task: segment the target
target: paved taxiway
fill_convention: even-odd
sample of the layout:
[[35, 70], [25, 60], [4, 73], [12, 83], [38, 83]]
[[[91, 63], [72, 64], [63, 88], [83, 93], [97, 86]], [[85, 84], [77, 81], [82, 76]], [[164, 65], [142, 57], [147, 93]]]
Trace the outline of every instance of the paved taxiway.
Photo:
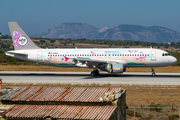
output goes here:
[[33, 84], [40, 83], [49, 83], [74, 84], [94, 84], [92, 83], [101, 84], [109, 84], [107, 83], [114, 84], [140, 84], [163, 85], [180, 85], [180, 73], [156, 73], [156, 76], [154, 77], [151, 76], [151, 73], [136, 73], [128, 72], [118, 75], [112, 75], [105, 73], [100, 73], [100, 76], [95, 77], [91, 77], [89, 74], [89, 72], [31, 72], [11, 71], [13, 72], [7, 71], [1, 71], [0, 73], [0, 77], [2, 78], [4, 83], [35, 83]]

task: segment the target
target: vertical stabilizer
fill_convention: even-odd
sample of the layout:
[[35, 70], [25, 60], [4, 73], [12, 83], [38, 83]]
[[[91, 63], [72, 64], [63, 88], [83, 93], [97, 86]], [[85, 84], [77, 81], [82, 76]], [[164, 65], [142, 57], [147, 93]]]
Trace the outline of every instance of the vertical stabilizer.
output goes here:
[[18, 22], [8, 22], [9, 28], [10, 28], [10, 32], [11, 34], [14, 47], [15, 50], [21, 50], [36, 49], [40, 49], [30, 38], [17, 23]]

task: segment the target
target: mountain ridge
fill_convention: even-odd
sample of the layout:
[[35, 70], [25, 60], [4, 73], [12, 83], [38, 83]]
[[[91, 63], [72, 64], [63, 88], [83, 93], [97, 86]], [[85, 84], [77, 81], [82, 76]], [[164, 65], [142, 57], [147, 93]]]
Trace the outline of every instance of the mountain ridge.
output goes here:
[[171, 42], [179, 42], [180, 40], [180, 33], [171, 29], [165, 27], [159, 26], [150, 26], [146, 27], [141, 25], [134, 25], [124, 24], [118, 25], [113, 28], [103, 27], [105, 28], [99, 29], [86, 23], [80, 23], [76, 22], [74, 23], [63, 23], [60, 25], [47, 30], [47, 31], [37, 34], [36, 34], [32, 37], [38, 37], [57, 38], [70, 38], [75, 39], [79, 38], [94, 39], [102, 39], [121, 40], [136, 40], [141, 41], [156, 42], [160, 43], [160, 42], [164, 43]]

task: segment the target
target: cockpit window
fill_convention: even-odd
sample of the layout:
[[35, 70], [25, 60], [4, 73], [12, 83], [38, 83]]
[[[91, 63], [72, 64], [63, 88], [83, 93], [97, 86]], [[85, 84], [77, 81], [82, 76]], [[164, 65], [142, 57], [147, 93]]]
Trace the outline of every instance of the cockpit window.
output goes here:
[[162, 56], [170, 56], [170, 54], [168, 53], [163, 53]]

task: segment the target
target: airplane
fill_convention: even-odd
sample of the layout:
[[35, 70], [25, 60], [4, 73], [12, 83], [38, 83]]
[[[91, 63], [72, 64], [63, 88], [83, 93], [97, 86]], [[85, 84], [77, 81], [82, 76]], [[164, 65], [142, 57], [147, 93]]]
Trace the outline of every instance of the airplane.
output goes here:
[[6, 55], [18, 59], [22, 60], [37, 63], [39, 64], [60, 67], [74, 67], [93, 68], [93, 71], [89, 74], [92, 76], [98, 76], [99, 74], [99, 70], [105, 71], [112, 74], [119, 74], [125, 72], [127, 67], [151, 67], [152, 71], [152, 76], [156, 76], [154, 69], [154, 67], [168, 66], [176, 63], [177, 59], [169, 54], [169, 53], [163, 50], [150, 48], [111, 48], [113, 49], [107, 48], [100, 49], [94, 48], [80, 49], [76, 48], [66, 49], [43, 49], [37, 46], [18, 24], [17, 22], [8, 22], [8, 23], [10, 30], [11, 35], [15, 50], [5, 52]]

